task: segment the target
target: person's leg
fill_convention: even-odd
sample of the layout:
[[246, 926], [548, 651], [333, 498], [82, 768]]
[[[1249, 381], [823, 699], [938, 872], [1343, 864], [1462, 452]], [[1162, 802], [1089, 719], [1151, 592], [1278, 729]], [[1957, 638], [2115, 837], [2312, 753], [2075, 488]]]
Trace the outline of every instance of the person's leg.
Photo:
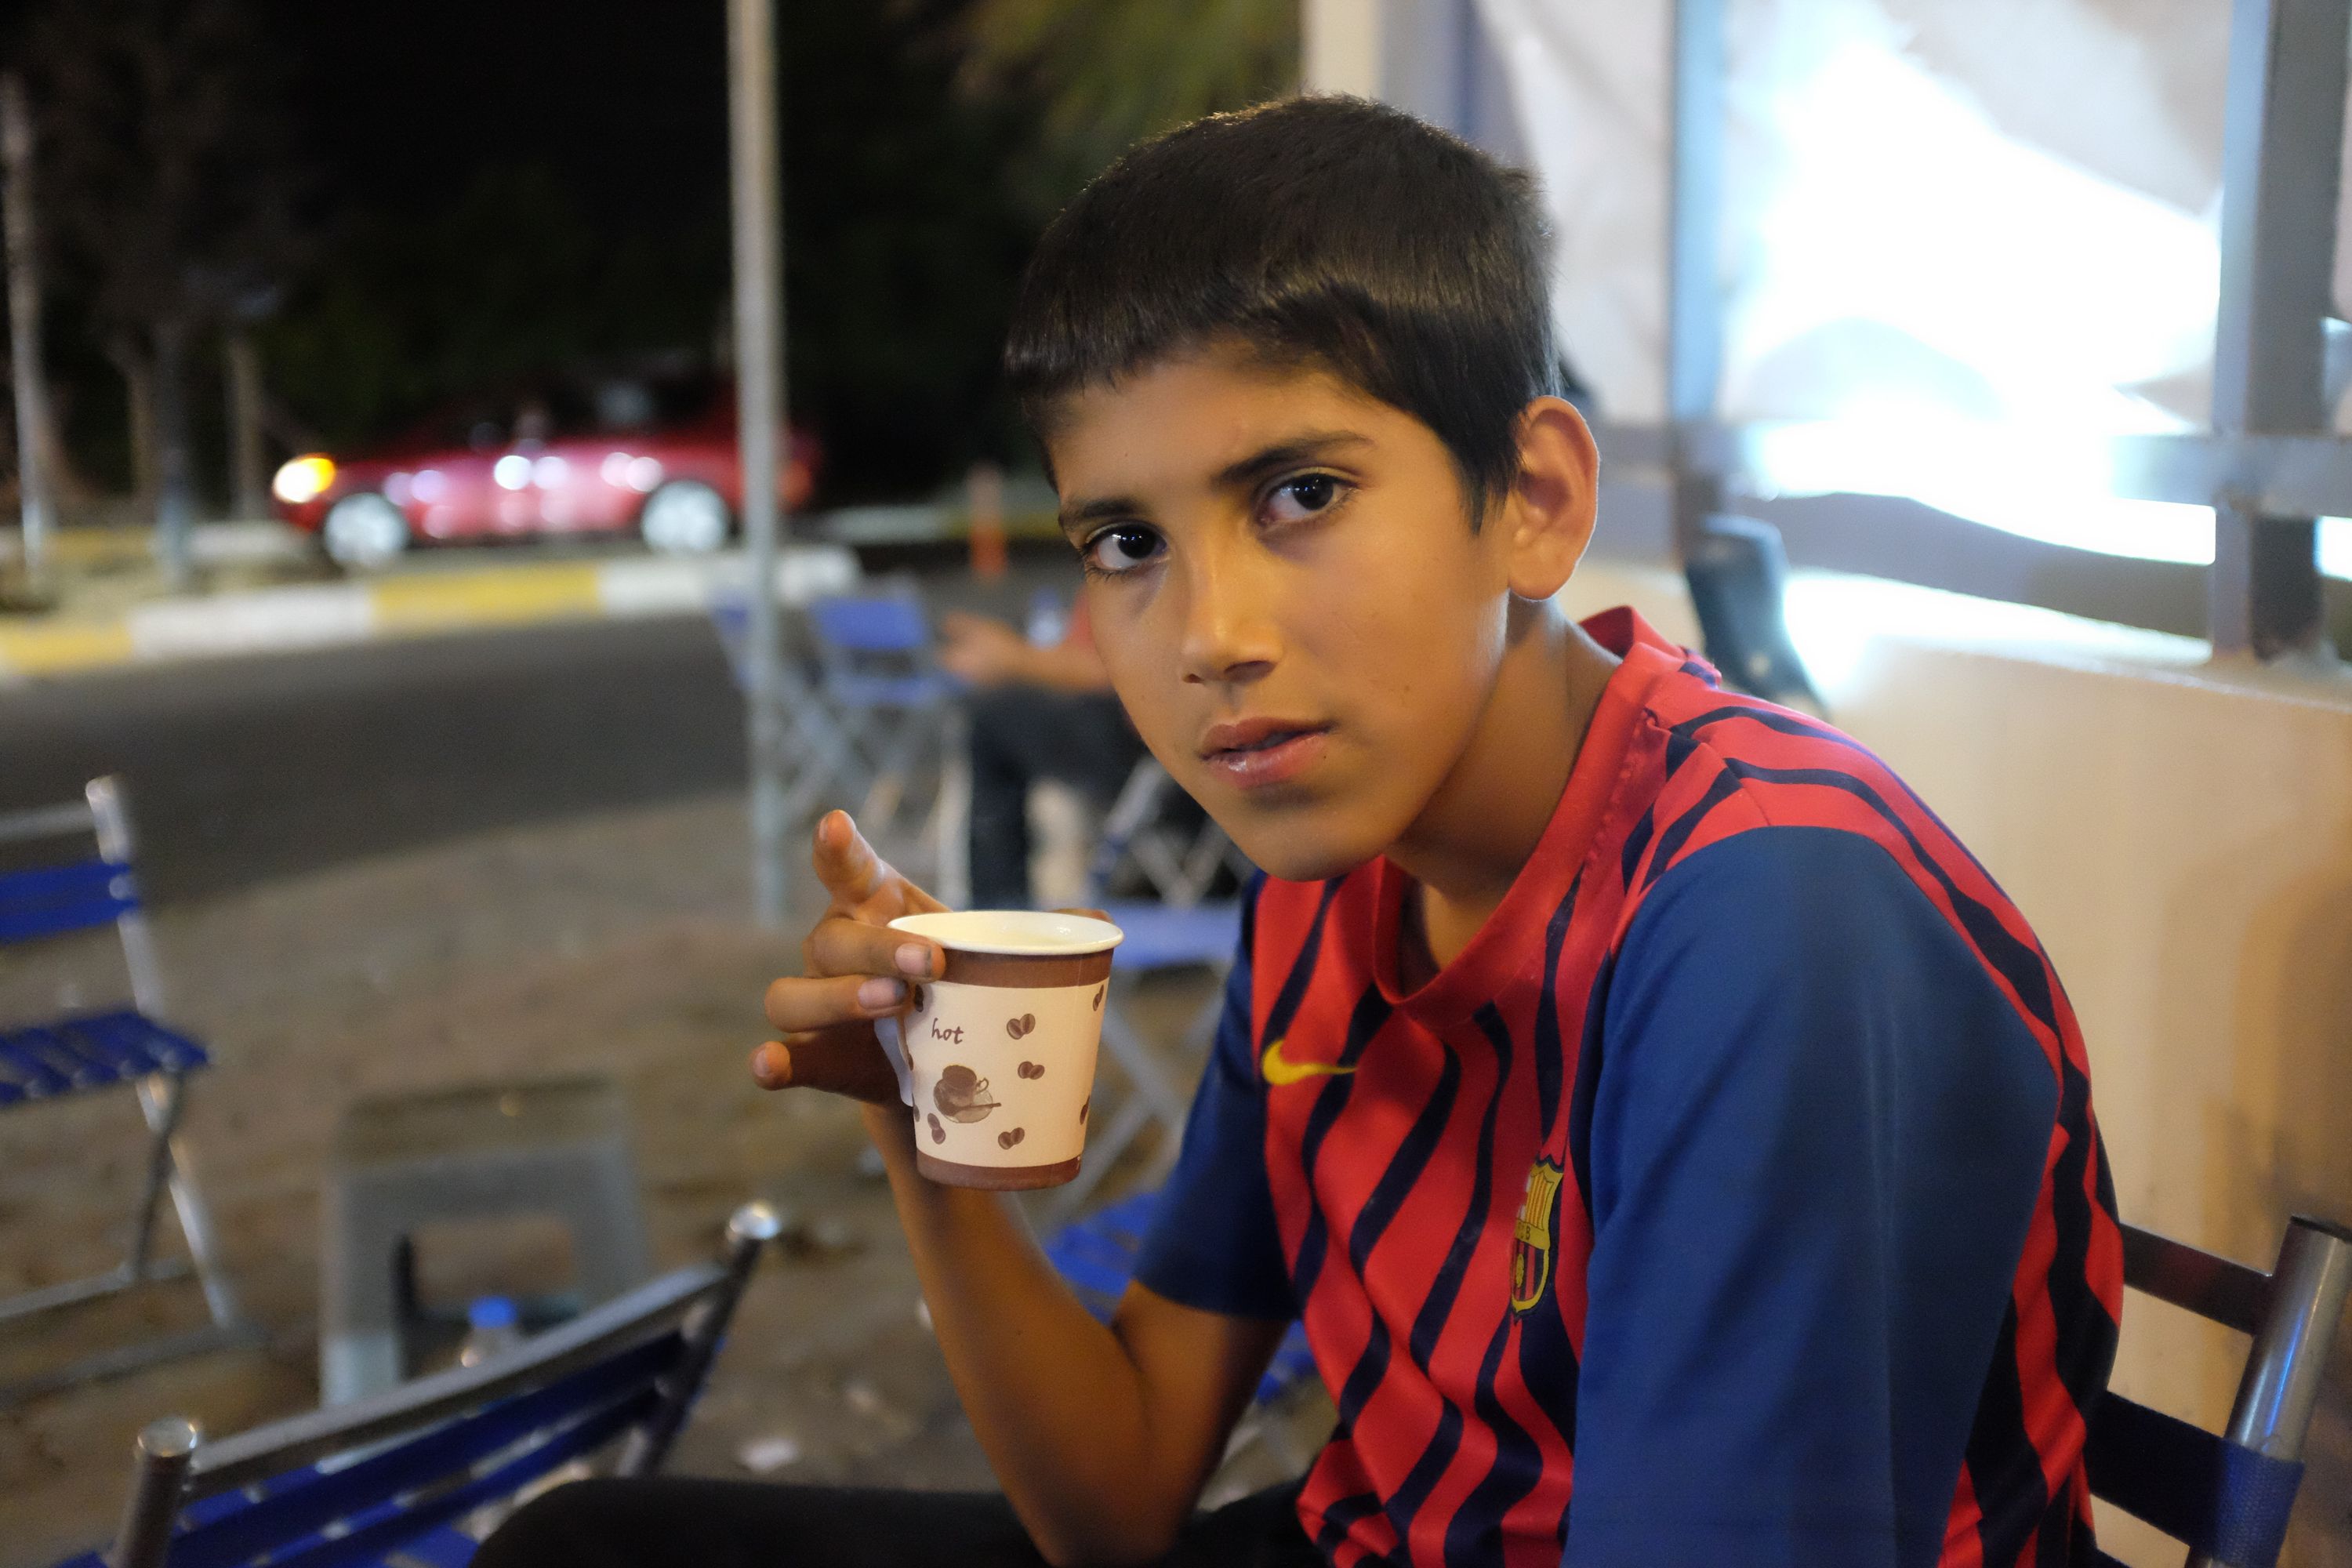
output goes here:
[[1047, 695], [1029, 688], [1011, 687], [974, 692], [967, 698], [971, 788], [969, 824], [969, 872], [975, 908], [1025, 908], [1030, 904], [1027, 793], [1033, 775], [1033, 740], [1039, 727], [1037, 700]]
[[682, 1478], [591, 1479], [556, 1487], [520, 1510], [485, 1542], [472, 1568], [1045, 1568], [1012, 1510], [1000, 1495], [790, 1486]]

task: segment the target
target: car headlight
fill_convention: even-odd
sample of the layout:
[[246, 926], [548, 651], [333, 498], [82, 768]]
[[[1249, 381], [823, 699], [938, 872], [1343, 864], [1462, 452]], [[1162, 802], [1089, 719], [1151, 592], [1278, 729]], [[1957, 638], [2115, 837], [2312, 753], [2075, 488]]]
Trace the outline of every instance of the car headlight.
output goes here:
[[301, 505], [324, 493], [333, 481], [337, 468], [331, 459], [322, 455], [306, 455], [288, 461], [276, 472], [271, 489], [278, 500], [289, 505]]

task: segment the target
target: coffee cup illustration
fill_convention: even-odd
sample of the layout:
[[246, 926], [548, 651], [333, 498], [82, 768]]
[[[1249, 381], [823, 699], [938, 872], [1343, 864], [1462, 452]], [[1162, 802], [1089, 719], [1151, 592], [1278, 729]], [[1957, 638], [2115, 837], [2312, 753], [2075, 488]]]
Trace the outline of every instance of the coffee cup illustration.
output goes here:
[[985, 910], [902, 916], [891, 927], [929, 938], [945, 949], [946, 965], [934, 980], [911, 989], [906, 1010], [876, 1025], [919, 1131], [917, 1165], [925, 1177], [945, 1184], [1006, 1190], [1050, 1186], [1073, 1179], [1079, 1170], [1102, 1019], [1102, 997], [1121, 931], [1109, 922], [1076, 915]]

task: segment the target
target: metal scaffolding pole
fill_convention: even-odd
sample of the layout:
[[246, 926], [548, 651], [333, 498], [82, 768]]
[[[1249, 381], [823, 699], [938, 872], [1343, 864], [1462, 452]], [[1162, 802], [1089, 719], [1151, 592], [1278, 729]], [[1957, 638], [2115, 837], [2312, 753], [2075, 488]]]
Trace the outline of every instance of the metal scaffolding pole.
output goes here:
[[[2341, 168], [2350, 0], [2235, 0], [2230, 50], [2224, 154], [2221, 285], [2213, 400], [2214, 431], [2222, 437], [2320, 435], [2330, 427], [2323, 390], [2324, 321], [2328, 317]], [[2209, 585], [2209, 625], [2215, 653], [2251, 652], [2259, 658], [2326, 655], [2326, 640], [2313, 519], [2266, 514], [2252, 495], [2232, 486], [2218, 498], [2215, 560]]]
[[0, 75], [0, 177], [5, 177], [5, 209], [8, 310], [17, 442], [17, 461], [23, 556], [28, 577], [38, 584], [47, 574], [48, 537], [53, 522], [47, 445], [47, 386], [41, 363], [40, 293], [37, 278], [32, 183], [34, 135], [22, 78], [14, 72]]
[[1698, 449], [1716, 418], [1724, 337], [1720, 243], [1727, 63], [1724, 0], [1677, 0], [1674, 14], [1670, 140], [1666, 390], [1675, 544], [1687, 561], [1710, 515], [1722, 509], [1722, 475]]
[[782, 301], [773, 0], [729, 0], [734, 299], [743, 531], [750, 584], [744, 685], [751, 773], [750, 807], [754, 916], [764, 928], [782, 927], [785, 904], [785, 791], [782, 774], [779, 622], [776, 586], [779, 525], [778, 435], [782, 424]]

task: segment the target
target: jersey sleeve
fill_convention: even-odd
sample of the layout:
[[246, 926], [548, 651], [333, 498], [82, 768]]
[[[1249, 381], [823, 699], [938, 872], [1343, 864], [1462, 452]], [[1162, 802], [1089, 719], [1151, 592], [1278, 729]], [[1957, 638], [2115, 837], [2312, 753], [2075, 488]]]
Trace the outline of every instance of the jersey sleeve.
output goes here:
[[1265, 1161], [1266, 1121], [1263, 1086], [1256, 1067], [1251, 1009], [1251, 961], [1255, 889], [1252, 885], [1239, 951], [1227, 978], [1213, 1050], [1190, 1110], [1176, 1166], [1163, 1189], [1141, 1247], [1134, 1279], [1163, 1297], [1192, 1308], [1243, 1317], [1287, 1320], [1297, 1312], [1276, 1223]]
[[2038, 1195], [2057, 1110], [2057, 1083], [2042, 1048], [1967, 942], [1882, 846], [1845, 831], [1778, 826], [1752, 829], [1696, 852], [1662, 876], [1628, 929], [1580, 1076], [1570, 1134], [1595, 1226], [1576, 1415], [1576, 1471], [1563, 1563], [1569, 1568], [1663, 1568], [1737, 1563], [1754, 1568], [1927, 1568], [1936, 1563]]

